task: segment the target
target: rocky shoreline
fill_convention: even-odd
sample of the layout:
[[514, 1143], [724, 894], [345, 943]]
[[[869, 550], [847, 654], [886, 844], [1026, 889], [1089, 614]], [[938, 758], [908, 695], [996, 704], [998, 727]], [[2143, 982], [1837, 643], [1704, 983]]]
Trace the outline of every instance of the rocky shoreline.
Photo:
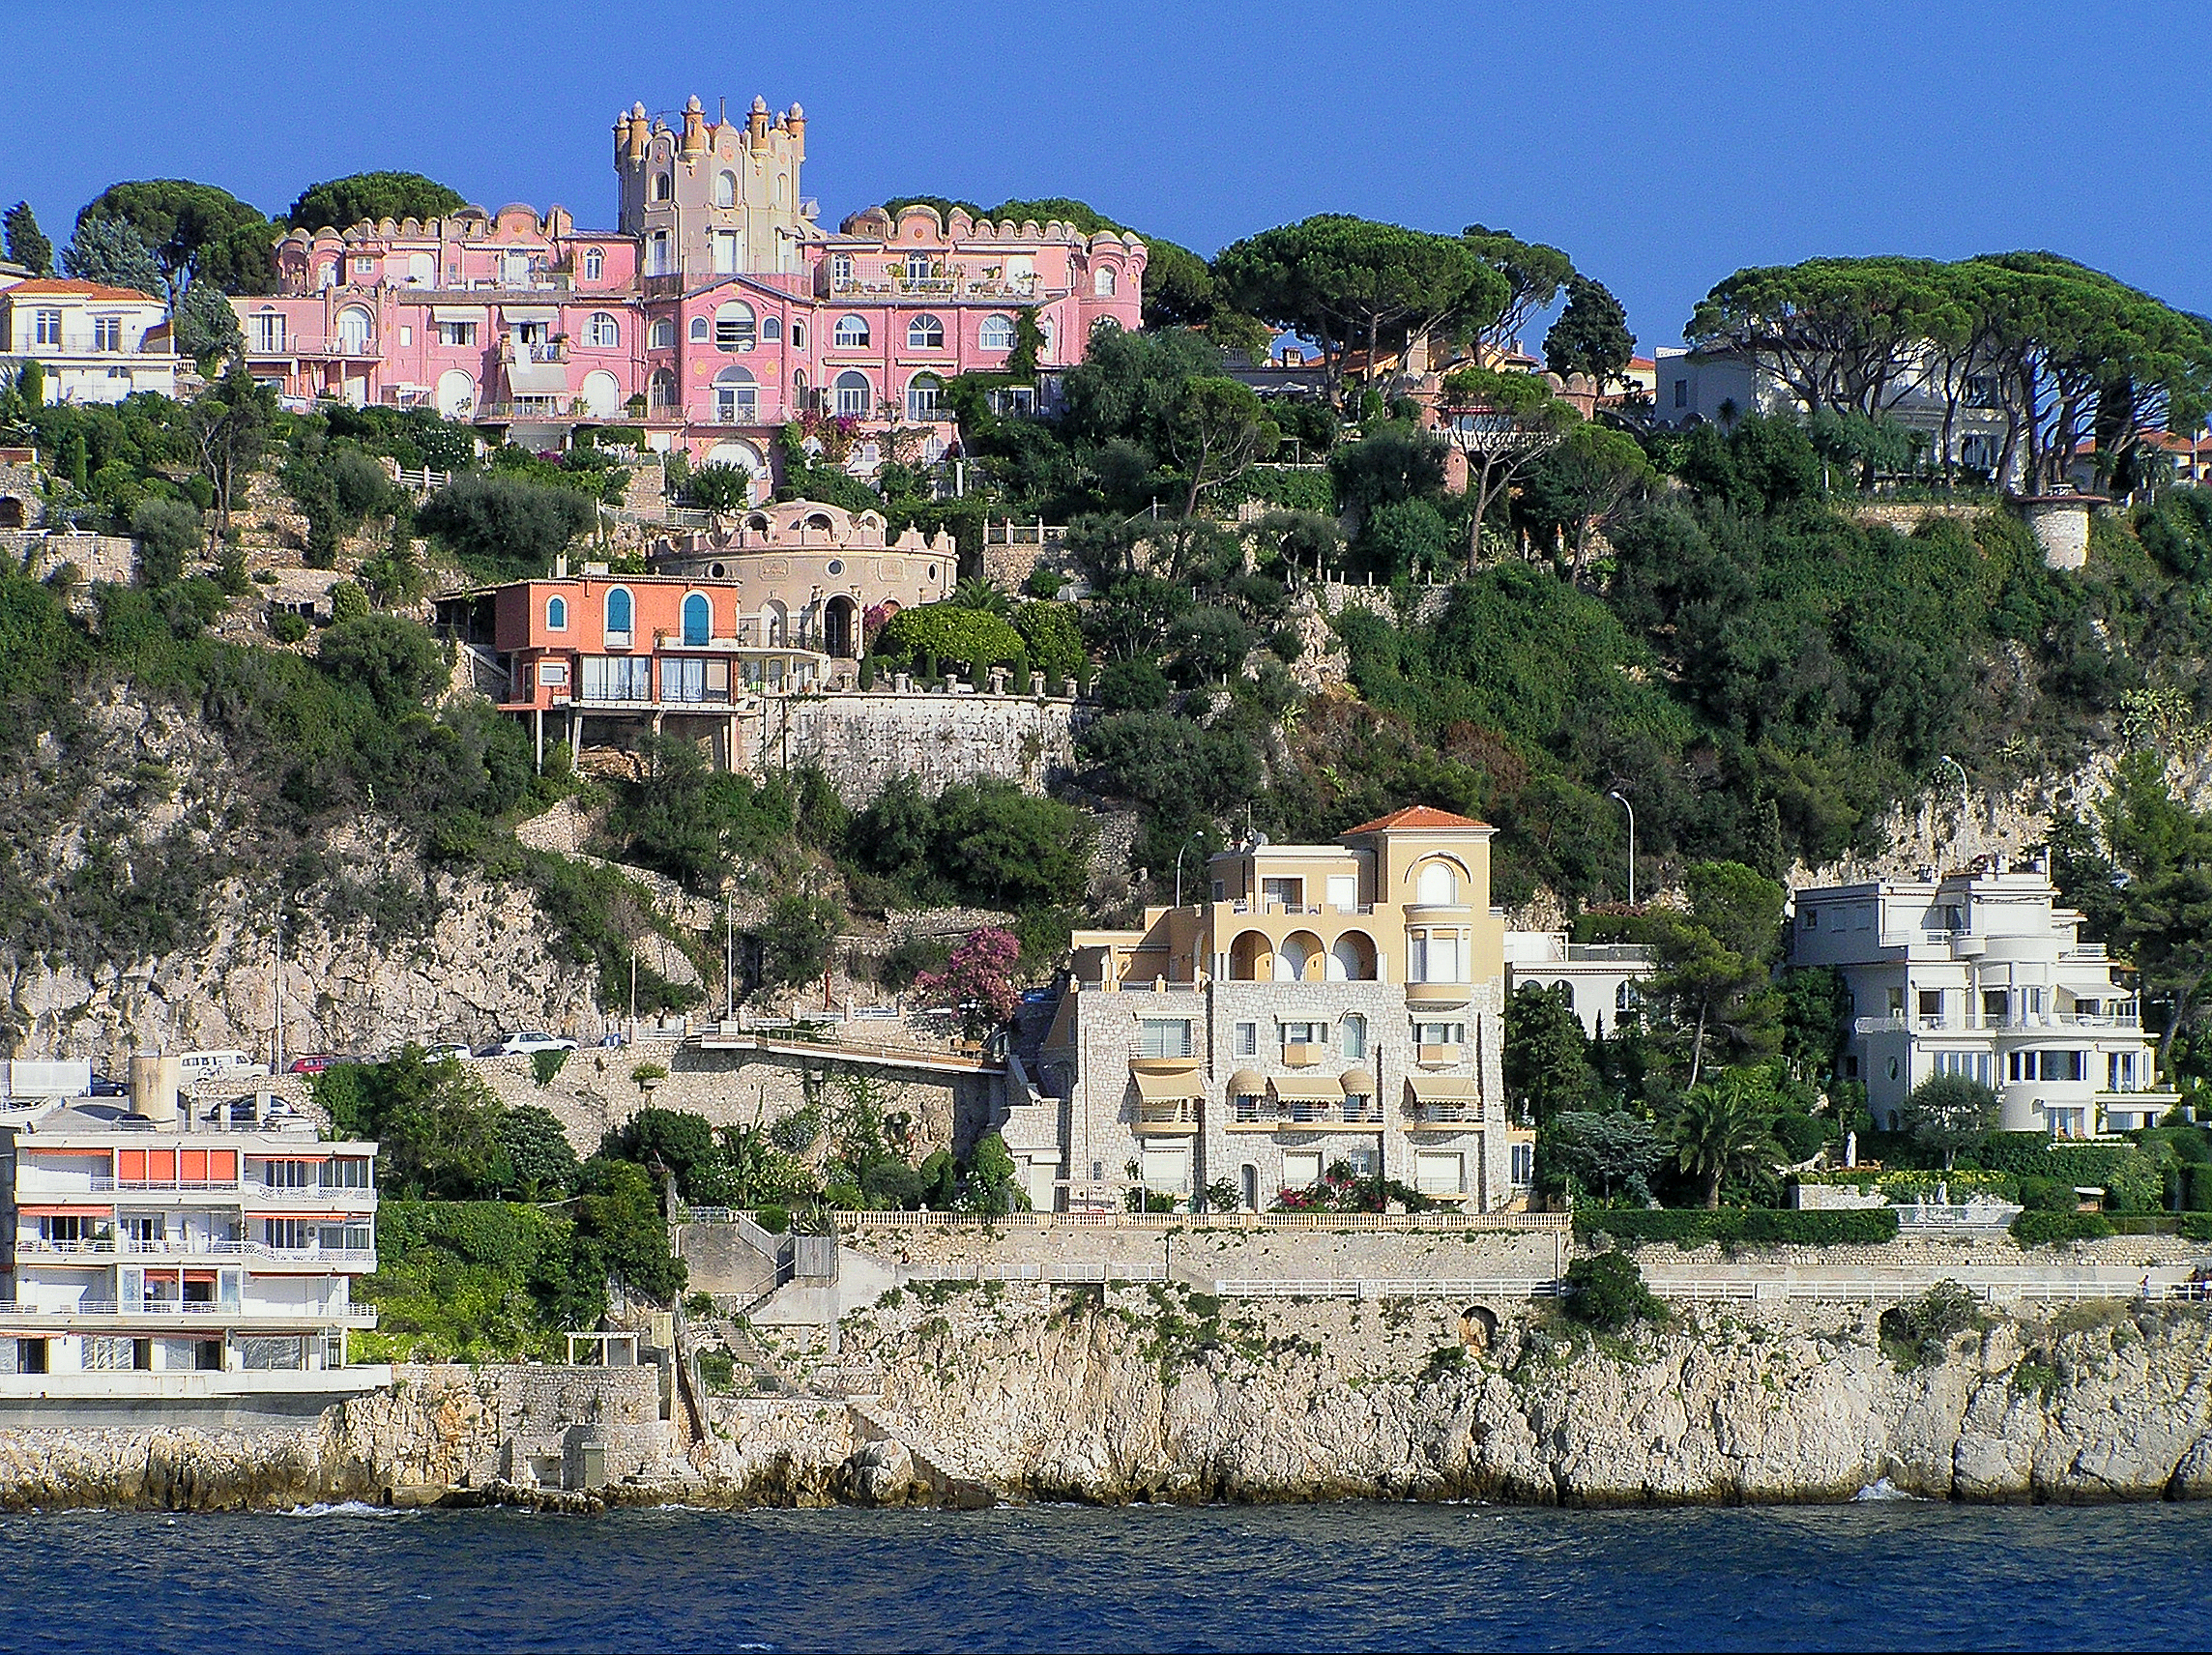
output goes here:
[[887, 1378], [881, 1398], [710, 1398], [704, 1431], [650, 1448], [623, 1474], [582, 1489], [520, 1469], [497, 1369], [423, 1368], [286, 1430], [0, 1431], [0, 1508], [275, 1509], [349, 1499], [406, 1506], [511, 1504], [573, 1513], [626, 1506], [977, 1505], [1005, 1499], [1090, 1503], [1449, 1499], [1578, 1506], [1845, 1501], [1876, 1483], [1914, 1496], [1987, 1502], [2084, 1502], [2212, 1497], [2212, 1320], [2197, 1308], [2088, 1305], [2047, 1316], [1993, 1317], [1952, 1338], [1934, 1361], [1883, 1348], [1874, 1309], [1680, 1310], [1668, 1327], [1605, 1338], [1526, 1311], [1490, 1323], [1482, 1307], [1425, 1300], [1255, 1305], [1157, 1289], [903, 1293], [846, 1321], [840, 1361], [872, 1361]]

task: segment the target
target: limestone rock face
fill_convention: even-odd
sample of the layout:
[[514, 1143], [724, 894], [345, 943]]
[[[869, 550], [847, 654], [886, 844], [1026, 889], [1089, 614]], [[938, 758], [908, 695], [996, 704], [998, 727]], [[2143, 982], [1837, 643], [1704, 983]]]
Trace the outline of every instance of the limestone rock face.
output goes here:
[[284, 1051], [378, 1052], [411, 1040], [482, 1037], [521, 1026], [597, 1034], [594, 970], [555, 956], [532, 892], [463, 870], [426, 870], [406, 828], [370, 814], [320, 836], [281, 871], [261, 864], [273, 852], [258, 840], [256, 792], [271, 780], [241, 773], [217, 737], [183, 713], [117, 692], [83, 708], [84, 725], [64, 743], [46, 736], [23, 765], [0, 776], [15, 875], [48, 895], [44, 923], [0, 938], [0, 1013], [23, 1055], [88, 1058], [112, 1073], [132, 1051], [240, 1048], [267, 1060], [277, 1014], [276, 900], [279, 886], [291, 888], [281, 968]]
[[[881, 1369], [884, 1396], [857, 1403], [817, 1396], [714, 1399], [711, 1430], [680, 1450], [653, 1418], [651, 1370], [636, 1371], [628, 1412], [584, 1398], [593, 1370], [408, 1368], [391, 1388], [260, 1430], [0, 1430], [0, 1509], [83, 1505], [237, 1510], [352, 1498], [420, 1503], [684, 1501], [727, 1504], [974, 1504], [996, 1495], [1093, 1501], [1458, 1497], [1569, 1505], [1839, 1500], [1880, 1479], [1910, 1495], [1985, 1501], [2212, 1497], [2212, 1319], [2111, 1307], [1963, 1332], [1939, 1360], [1901, 1368], [1879, 1346], [1871, 1311], [1821, 1307], [1679, 1317], [1670, 1327], [1601, 1339], [1508, 1309], [1496, 1338], [1469, 1343], [1460, 1307], [1438, 1301], [1246, 1305], [1168, 1289], [1033, 1289], [922, 1290], [845, 1321], [835, 1361]], [[588, 1431], [624, 1471], [607, 1489], [561, 1494], [527, 1467], [564, 1431]]]
[[1579, 1504], [1839, 1500], [1882, 1478], [1911, 1494], [1980, 1500], [2088, 1500], [2212, 1490], [2212, 1326], [2202, 1318], [2112, 1315], [2088, 1326], [2004, 1323], [1960, 1337], [1942, 1361], [1900, 1369], [1879, 1347], [1871, 1311], [1830, 1310], [1679, 1321], [1671, 1328], [1600, 1341], [1523, 1319], [1482, 1352], [1464, 1348], [1453, 1309], [1433, 1305], [1233, 1307], [1197, 1321], [1169, 1289], [1090, 1302], [961, 1295], [943, 1310], [872, 1312], [860, 1341], [889, 1377], [882, 1419], [903, 1421], [957, 1472], [1014, 1494], [1110, 1501], [1149, 1498], [1473, 1497]]

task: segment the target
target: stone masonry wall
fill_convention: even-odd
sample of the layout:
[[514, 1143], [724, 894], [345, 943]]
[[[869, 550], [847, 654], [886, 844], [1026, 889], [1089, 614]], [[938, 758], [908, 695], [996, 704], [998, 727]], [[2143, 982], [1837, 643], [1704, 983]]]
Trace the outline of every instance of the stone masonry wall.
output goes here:
[[819, 766], [846, 803], [858, 807], [869, 802], [893, 774], [913, 775], [930, 794], [955, 783], [992, 777], [1012, 781], [1035, 794], [1074, 768], [1074, 740], [1082, 720], [1075, 703], [1063, 698], [1009, 695], [865, 692], [820, 698], [775, 698], [740, 732], [745, 768], [754, 769]]
[[[815, 1102], [843, 1103], [846, 1076], [865, 1073], [886, 1112], [904, 1112], [914, 1118], [914, 1149], [922, 1155], [937, 1147], [968, 1147], [984, 1128], [991, 1108], [988, 1078], [911, 1075], [841, 1062], [831, 1057], [800, 1059], [754, 1052], [711, 1052], [667, 1041], [644, 1041], [626, 1049], [587, 1048], [570, 1056], [547, 1086], [538, 1087], [529, 1058], [477, 1060], [470, 1067], [509, 1106], [538, 1106], [554, 1113], [580, 1156], [596, 1153], [604, 1133], [620, 1126], [649, 1105], [699, 1114], [716, 1126], [771, 1122]], [[651, 1061], [671, 1070], [650, 1091], [630, 1078], [636, 1067]]]

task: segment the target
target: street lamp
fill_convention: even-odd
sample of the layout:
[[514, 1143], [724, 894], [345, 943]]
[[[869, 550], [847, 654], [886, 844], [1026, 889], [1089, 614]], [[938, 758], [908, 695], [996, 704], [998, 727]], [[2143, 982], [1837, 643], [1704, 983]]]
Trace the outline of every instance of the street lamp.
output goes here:
[[1182, 879], [1182, 860], [1189, 845], [1194, 841], [1204, 843], [1205, 835], [1203, 829], [1194, 829], [1179, 847], [1176, 865], [1175, 887], [1175, 907], [1181, 908]]
[[1970, 788], [1969, 779], [1962, 765], [1948, 753], [1940, 755], [1939, 762], [1948, 766], [1959, 774], [1962, 787], [1962, 826], [1970, 807], [1969, 798]]
[[1623, 793], [1617, 790], [1611, 790], [1607, 797], [1620, 802], [1627, 813], [1628, 836], [1627, 898], [1629, 906], [1635, 906], [1635, 862], [1636, 858], [1635, 838], [1636, 832], [1633, 806]]

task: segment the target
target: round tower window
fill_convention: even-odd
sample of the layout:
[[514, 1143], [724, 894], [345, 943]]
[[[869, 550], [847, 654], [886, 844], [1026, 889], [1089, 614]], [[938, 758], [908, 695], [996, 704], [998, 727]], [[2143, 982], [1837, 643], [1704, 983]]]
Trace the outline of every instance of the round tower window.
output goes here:
[[723, 564], [716, 563], [710, 566], [710, 574], [712, 578], [723, 578], [725, 571]]
[[838, 575], [844, 572], [844, 566], [841, 560], [831, 560], [827, 566], [827, 571], [830, 576]]

